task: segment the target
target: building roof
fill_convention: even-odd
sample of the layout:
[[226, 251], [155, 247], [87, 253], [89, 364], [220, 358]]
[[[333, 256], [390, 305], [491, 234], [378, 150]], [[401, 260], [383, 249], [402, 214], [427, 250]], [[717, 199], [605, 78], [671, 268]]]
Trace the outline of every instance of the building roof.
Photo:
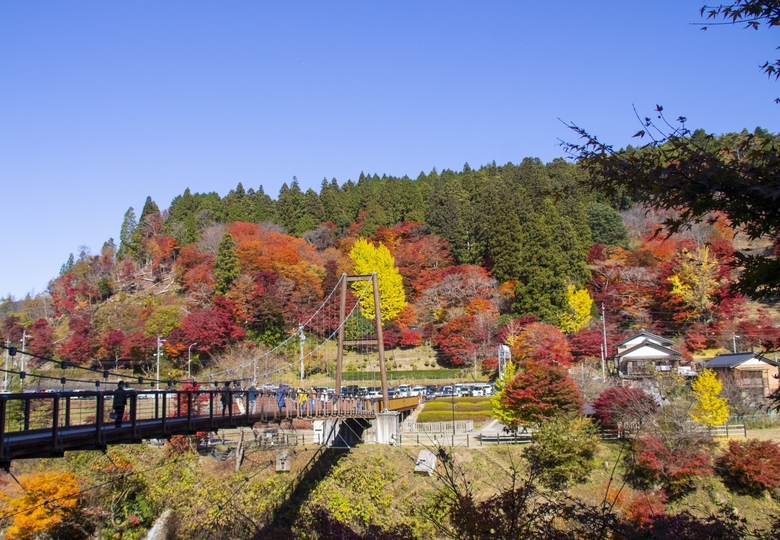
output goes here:
[[654, 341], [663, 345], [671, 345], [675, 342], [666, 338], [651, 333], [642, 328], [638, 333], [631, 336], [618, 343], [616, 346], [619, 347], [630, 341], [631, 341], [639, 337], [645, 337], [646, 340]]
[[[616, 355], [616, 358], [622, 358], [644, 347], [653, 349], [666, 355], [670, 358], [678, 358], [683, 355], [679, 352], [648, 340], [643, 340], [642, 342], [630, 348], [623, 351]], [[648, 357], [648, 358], [657, 359], [661, 359], [663, 358], [658, 356]]]
[[780, 365], [776, 362], [766, 358], [759, 354], [748, 352], [746, 353], [738, 353], [720, 354], [713, 359], [706, 362], [705, 365], [706, 368], [734, 368], [750, 360], [755, 359], [776, 367]]

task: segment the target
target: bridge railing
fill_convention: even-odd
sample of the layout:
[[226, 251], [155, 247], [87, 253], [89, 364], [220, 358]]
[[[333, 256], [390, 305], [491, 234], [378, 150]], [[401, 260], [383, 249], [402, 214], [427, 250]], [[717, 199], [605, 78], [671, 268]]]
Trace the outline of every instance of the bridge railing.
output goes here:
[[[255, 416], [263, 418], [313, 418], [331, 416], [369, 416], [375, 414], [374, 405], [370, 400], [356, 397], [344, 397], [335, 399], [331, 396], [314, 395], [293, 393], [280, 400], [276, 393], [258, 391], [253, 406], [247, 391], [230, 391], [230, 398], [226, 403], [222, 403], [223, 390], [143, 390], [126, 392], [127, 398], [123, 422], [139, 422], [150, 420], [189, 417]], [[0, 395], [0, 433], [6, 434], [36, 430], [115, 423], [111, 416], [114, 391], [66, 391], [62, 392], [43, 392]]]

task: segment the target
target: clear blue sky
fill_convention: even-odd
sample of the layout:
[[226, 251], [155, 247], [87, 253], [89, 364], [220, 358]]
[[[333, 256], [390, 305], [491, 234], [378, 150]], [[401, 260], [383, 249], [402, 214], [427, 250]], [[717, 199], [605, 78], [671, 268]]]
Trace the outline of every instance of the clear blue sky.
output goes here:
[[620, 147], [639, 129], [631, 106], [648, 115], [659, 102], [673, 119], [684, 114], [690, 125], [716, 133], [763, 127], [777, 133], [780, 85], [759, 73], [758, 64], [776, 57], [780, 31], [717, 27], [702, 33], [696, 26], [702, 1], [417, 2], [123, 1], [42, 1], [0, 0], [0, 185], [3, 205], [0, 232], [0, 295], [43, 291], [70, 254], [84, 244], [97, 253], [105, 240], [118, 237], [123, 214], [132, 205], [139, 213], [148, 194], [163, 208], [185, 190], [225, 194], [240, 181], [247, 188], [261, 186], [275, 199], [282, 184], [297, 176], [302, 187], [318, 189], [323, 177], [354, 181], [361, 172], [415, 177], [420, 171], [520, 161], [529, 155], [548, 161], [562, 154], [557, 139], [572, 136], [557, 118], [577, 123]]

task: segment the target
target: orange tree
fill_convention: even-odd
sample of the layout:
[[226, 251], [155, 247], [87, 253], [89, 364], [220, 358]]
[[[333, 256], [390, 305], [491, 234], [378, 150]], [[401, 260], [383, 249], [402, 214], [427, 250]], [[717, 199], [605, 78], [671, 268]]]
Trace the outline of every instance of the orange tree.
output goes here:
[[25, 539], [35, 537], [60, 525], [74, 512], [78, 505], [79, 487], [74, 473], [68, 472], [55, 472], [51, 471], [22, 476], [18, 479], [22, 491], [12, 494], [2, 493], [2, 497], [9, 510], [12, 521], [11, 525], [6, 532], [6, 539]]

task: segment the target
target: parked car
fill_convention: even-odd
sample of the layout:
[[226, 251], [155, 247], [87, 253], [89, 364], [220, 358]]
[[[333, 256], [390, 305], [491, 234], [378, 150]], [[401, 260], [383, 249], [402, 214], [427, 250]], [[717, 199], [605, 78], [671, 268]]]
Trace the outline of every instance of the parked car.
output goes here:
[[414, 396], [423, 396], [426, 392], [426, 388], [420, 385], [418, 385], [411, 388], [411, 395]]
[[406, 384], [399, 385], [398, 392], [398, 393], [400, 397], [409, 397], [411, 394], [411, 389], [410, 385]]

